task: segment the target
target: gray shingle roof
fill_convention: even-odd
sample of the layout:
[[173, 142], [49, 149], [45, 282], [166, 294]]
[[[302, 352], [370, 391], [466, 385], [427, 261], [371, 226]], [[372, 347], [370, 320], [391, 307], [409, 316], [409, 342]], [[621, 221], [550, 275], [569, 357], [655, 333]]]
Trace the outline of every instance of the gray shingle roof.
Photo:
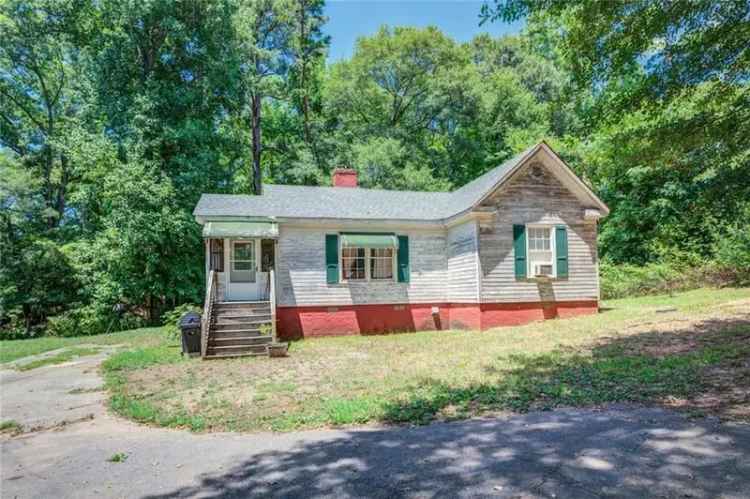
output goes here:
[[399, 191], [357, 188], [296, 186], [264, 184], [262, 196], [249, 195], [203, 194], [194, 211], [194, 216], [209, 217], [220, 216], [343, 219], [432, 221], [445, 219], [469, 209], [491, 190], [537, 146], [533, 146], [453, 192], [429, 192]]

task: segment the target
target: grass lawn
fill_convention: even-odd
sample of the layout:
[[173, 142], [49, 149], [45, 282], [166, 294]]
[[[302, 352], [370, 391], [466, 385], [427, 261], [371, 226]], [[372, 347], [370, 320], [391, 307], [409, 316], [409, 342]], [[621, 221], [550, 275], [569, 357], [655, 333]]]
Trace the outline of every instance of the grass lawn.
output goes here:
[[[112, 355], [103, 365], [113, 410], [137, 421], [166, 426], [187, 427], [197, 431], [228, 431], [285, 430], [376, 422], [397, 423], [423, 423], [438, 419], [462, 418], [494, 412], [553, 408], [557, 406], [589, 406], [614, 402], [656, 403], [686, 408], [698, 415], [710, 412], [750, 422], [750, 289], [701, 290], [676, 295], [608, 301], [598, 315], [484, 331], [447, 331], [315, 339], [292, 344], [288, 359], [252, 358], [207, 361], [181, 359], [177, 350], [161, 344]], [[675, 311], [658, 310], [674, 306]]]
[[143, 328], [134, 330], [123, 331], [106, 334], [65, 338], [59, 337], [44, 337], [29, 339], [0, 341], [0, 364], [10, 362], [25, 357], [63, 348], [69, 348], [68, 352], [78, 350], [79, 354], [86, 346], [95, 345], [99, 346], [116, 345], [124, 345], [136, 347], [143, 347], [161, 344], [164, 340], [163, 328]]

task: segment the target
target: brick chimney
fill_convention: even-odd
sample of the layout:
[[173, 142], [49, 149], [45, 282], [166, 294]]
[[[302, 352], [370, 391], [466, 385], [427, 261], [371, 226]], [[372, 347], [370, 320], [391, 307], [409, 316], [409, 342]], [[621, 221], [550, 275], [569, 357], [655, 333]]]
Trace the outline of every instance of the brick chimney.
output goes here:
[[357, 171], [353, 169], [349, 168], [337, 168], [333, 170], [332, 183], [334, 187], [349, 187], [356, 188], [358, 185], [357, 175]]

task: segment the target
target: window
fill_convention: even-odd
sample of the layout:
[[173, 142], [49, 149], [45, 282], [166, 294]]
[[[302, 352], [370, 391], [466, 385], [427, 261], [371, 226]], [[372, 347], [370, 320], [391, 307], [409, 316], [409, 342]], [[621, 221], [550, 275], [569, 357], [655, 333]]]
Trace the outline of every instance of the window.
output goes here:
[[341, 247], [341, 277], [343, 281], [371, 280], [374, 281], [392, 281], [395, 277], [394, 261], [396, 252], [395, 248]]
[[554, 277], [555, 272], [554, 245], [552, 234], [552, 228], [547, 226], [527, 226], [528, 262], [529, 266], [528, 273], [529, 277], [542, 276]]
[[209, 239], [210, 249], [210, 269], [219, 272], [224, 272], [224, 250], [223, 239]]
[[342, 272], [344, 280], [362, 280], [366, 279], [366, 253], [365, 248], [356, 248], [350, 247], [348, 248], [342, 248]]
[[370, 278], [374, 280], [393, 280], [393, 254], [394, 252], [392, 248], [374, 248], [370, 250]]
[[256, 268], [255, 261], [255, 242], [246, 241], [234, 241], [232, 245], [232, 252], [231, 273], [230, 277], [232, 282], [255, 282], [255, 272]]

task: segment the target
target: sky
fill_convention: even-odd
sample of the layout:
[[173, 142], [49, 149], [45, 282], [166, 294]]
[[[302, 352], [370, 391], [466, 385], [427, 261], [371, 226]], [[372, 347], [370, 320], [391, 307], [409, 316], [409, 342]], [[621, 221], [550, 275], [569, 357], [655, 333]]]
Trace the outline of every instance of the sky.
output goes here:
[[332, 38], [328, 58], [330, 62], [350, 57], [354, 49], [357, 37], [374, 34], [381, 25], [405, 25], [422, 27], [435, 25], [445, 33], [460, 42], [468, 41], [476, 34], [486, 32], [496, 36], [504, 34], [516, 34], [522, 29], [524, 22], [520, 21], [509, 24], [498, 21], [479, 26], [479, 12], [483, 2], [472, 0], [411, 0], [407, 1], [385, 0], [327, 0], [325, 12], [329, 19], [324, 29]]

